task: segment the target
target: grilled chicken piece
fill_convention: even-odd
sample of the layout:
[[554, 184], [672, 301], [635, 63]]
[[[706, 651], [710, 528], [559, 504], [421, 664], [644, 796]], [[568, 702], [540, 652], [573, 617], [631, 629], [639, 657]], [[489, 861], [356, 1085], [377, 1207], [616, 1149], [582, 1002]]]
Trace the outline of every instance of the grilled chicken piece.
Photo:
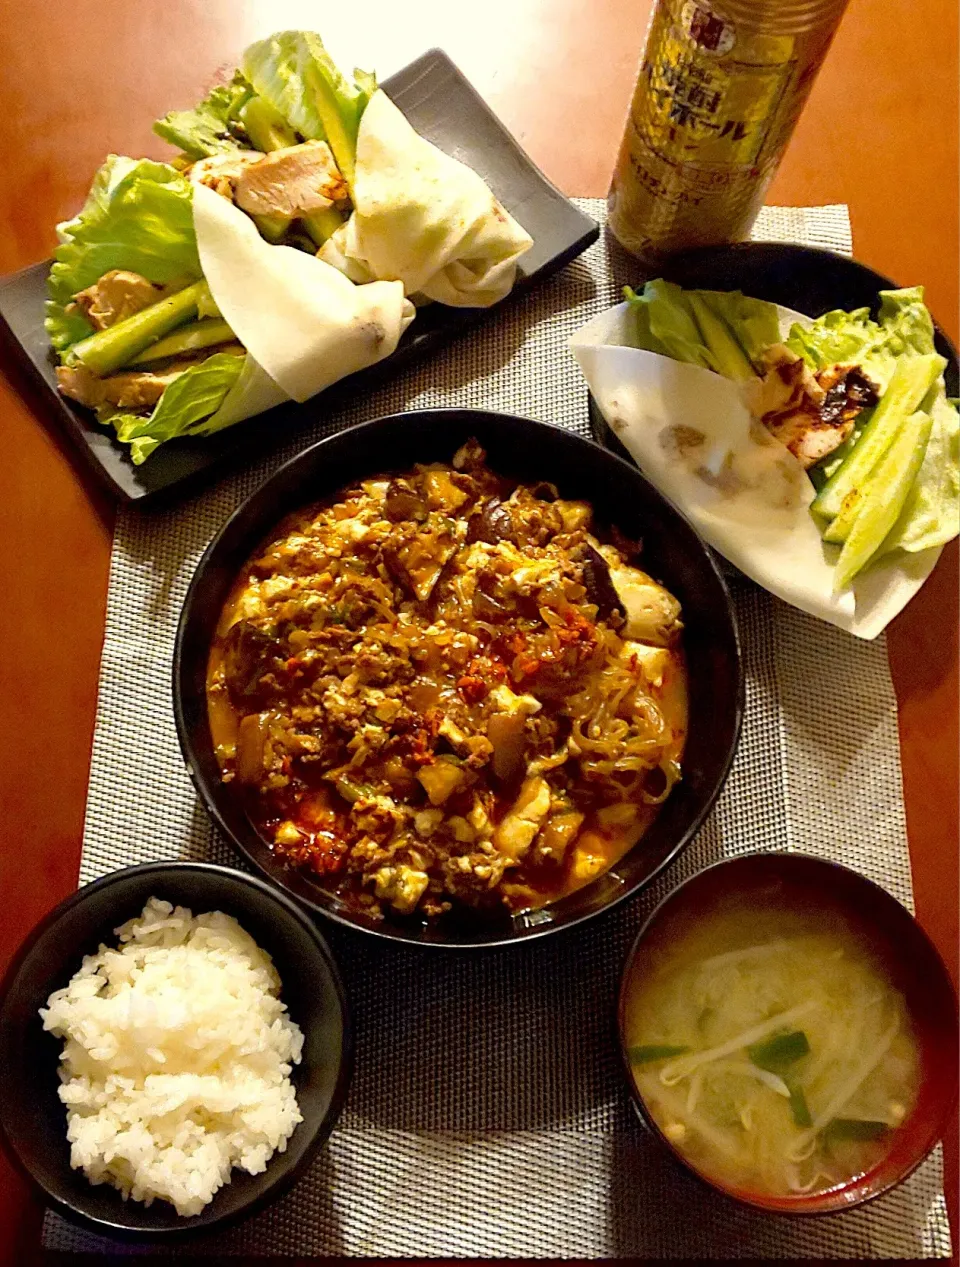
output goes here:
[[161, 297], [162, 289], [141, 275], [129, 270], [114, 269], [107, 272], [92, 285], [76, 294], [68, 310], [78, 310], [97, 331], [104, 330], [153, 304]]
[[229, 200], [233, 200], [242, 175], [253, 166], [265, 160], [265, 156], [257, 151], [238, 150], [213, 155], [198, 161], [191, 165], [186, 174], [191, 182], [204, 185]]
[[301, 144], [273, 151], [254, 164], [244, 167], [236, 181], [235, 198], [237, 205], [248, 214], [297, 218], [327, 209], [336, 203], [345, 203], [348, 197], [347, 187], [334, 161], [328, 145], [321, 141], [308, 141]]
[[805, 469], [814, 466], [839, 447], [851, 434], [857, 416], [863, 408], [875, 404], [879, 397], [876, 388], [857, 366], [830, 366], [814, 375], [803, 361], [785, 345], [773, 345], [764, 356], [769, 369], [764, 377], [747, 386], [747, 401], [753, 415], [759, 419], [772, 436], [790, 450]]
[[824, 421], [816, 411], [800, 408], [795, 410], [763, 419], [764, 425], [773, 437], [790, 450], [804, 468], [808, 469], [821, 461], [841, 445], [853, 431], [854, 419], [833, 423]]
[[136, 410], [152, 408], [169, 385], [195, 362], [174, 362], [162, 372], [136, 371], [124, 371], [105, 378], [98, 377], [82, 366], [69, 367], [63, 366], [57, 367], [56, 372], [59, 389], [65, 395], [90, 408], [97, 408], [106, 405]]

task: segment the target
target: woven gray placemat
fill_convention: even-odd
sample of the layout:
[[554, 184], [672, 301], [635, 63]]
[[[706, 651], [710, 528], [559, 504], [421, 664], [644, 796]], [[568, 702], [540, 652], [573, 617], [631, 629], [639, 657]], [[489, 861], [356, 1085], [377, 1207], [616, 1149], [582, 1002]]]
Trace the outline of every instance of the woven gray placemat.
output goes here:
[[[895, 704], [883, 640], [865, 644], [786, 606], [743, 581], [734, 587], [746, 658], [747, 708], [742, 744], [727, 788], [694, 846], [645, 895], [587, 926], [508, 952], [449, 958], [378, 945], [338, 928], [324, 929], [344, 974], [357, 1026], [357, 1070], [341, 1122], [309, 1174], [274, 1207], [233, 1231], [203, 1242], [204, 1254], [509, 1257], [856, 1258], [947, 1257], [950, 1250], [939, 1150], [897, 1191], [862, 1209], [816, 1221], [787, 1220], [739, 1209], [680, 1173], [634, 1119], [622, 1084], [613, 1035], [614, 1000], [622, 958], [647, 911], [682, 878], [720, 857], [761, 848], [794, 848], [852, 864], [912, 907]], [[586, 391], [565, 340], [588, 318], [619, 298], [620, 287], [603, 240], [561, 274], [428, 361], [334, 416], [317, 415], [292, 444], [170, 511], [120, 513], [115, 538], [80, 881], [135, 862], [175, 857], [237, 862], [214, 833], [183, 768], [173, 725], [169, 685], [175, 626], [187, 585], [204, 547], [234, 507], [283, 460], [332, 430], [385, 413], [424, 406], [479, 406], [539, 417], [587, 434]], [[850, 253], [850, 228], [845, 206], [764, 210], [754, 237], [799, 242]], [[136, 1254], [47, 1215], [43, 1240], [48, 1248]], [[579, 200], [586, 212], [603, 219], [601, 200]]]

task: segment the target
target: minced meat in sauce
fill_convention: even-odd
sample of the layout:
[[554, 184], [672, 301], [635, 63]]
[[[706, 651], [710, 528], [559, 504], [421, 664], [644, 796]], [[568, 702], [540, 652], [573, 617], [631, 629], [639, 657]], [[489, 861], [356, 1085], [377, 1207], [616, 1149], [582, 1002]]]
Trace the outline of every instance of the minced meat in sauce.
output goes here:
[[420, 465], [404, 475], [369, 479], [287, 519], [244, 569], [222, 614], [208, 668], [208, 712], [223, 778], [237, 787], [252, 820], [278, 856], [375, 919], [386, 913], [434, 917], [459, 902], [481, 910], [537, 908], [585, 884], [612, 866], [642, 835], [678, 777], [687, 719], [679, 603], [628, 559], [637, 547], [596, 529], [588, 503], [561, 499], [550, 485], [521, 485], [493, 473], [473, 440], [449, 464]]

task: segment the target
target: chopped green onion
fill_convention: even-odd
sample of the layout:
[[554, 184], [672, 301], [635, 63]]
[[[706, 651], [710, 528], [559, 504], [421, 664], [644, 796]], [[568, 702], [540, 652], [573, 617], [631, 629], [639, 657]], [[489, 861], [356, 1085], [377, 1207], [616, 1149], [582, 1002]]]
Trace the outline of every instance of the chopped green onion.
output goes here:
[[824, 1137], [830, 1140], [859, 1141], [868, 1141], [881, 1139], [889, 1132], [890, 1128], [885, 1122], [873, 1120], [835, 1118], [824, 1129], [823, 1133]]
[[788, 1081], [787, 1083], [790, 1094], [789, 1103], [794, 1122], [798, 1127], [807, 1128], [812, 1125], [812, 1119], [803, 1089], [799, 1084]]
[[629, 1048], [627, 1053], [631, 1064], [636, 1065], [653, 1062], [684, 1054], [691, 1049], [687, 1046], [661, 1045], [642, 1045]]
[[793, 1031], [780, 1034], [748, 1047], [748, 1054], [752, 1062], [760, 1068], [781, 1075], [784, 1070], [809, 1053], [810, 1047], [804, 1031]]

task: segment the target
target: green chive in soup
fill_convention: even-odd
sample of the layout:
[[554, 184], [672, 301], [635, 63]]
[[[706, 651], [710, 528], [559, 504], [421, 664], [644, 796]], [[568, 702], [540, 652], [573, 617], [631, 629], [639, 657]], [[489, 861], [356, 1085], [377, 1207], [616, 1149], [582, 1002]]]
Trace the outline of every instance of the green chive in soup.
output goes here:
[[641, 1097], [666, 1138], [706, 1178], [735, 1193], [785, 1197], [821, 1192], [843, 1185], [874, 1168], [884, 1157], [916, 1101], [919, 1065], [917, 1048], [903, 996], [890, 984], [867, 942], [835, 913], [761, 905], [732, 896], [715, 903], [712, 910], [674, 923], [669, 938], [653, 941], [635, 961], [625, 988], [623, 1021], [632, 1075]]

